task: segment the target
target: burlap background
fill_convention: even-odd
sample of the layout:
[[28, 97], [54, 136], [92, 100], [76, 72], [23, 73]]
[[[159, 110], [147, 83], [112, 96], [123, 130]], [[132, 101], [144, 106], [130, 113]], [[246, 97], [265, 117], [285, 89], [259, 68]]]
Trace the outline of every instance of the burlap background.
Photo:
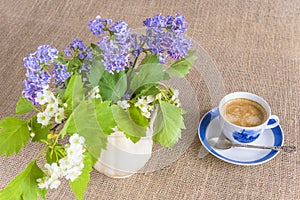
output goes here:
[[[88, 21], [98, 15], [116, 20], [124, 19], [134, 28], [140, 27], [143, 19], [158, 13], [171, 14], [179, 13], [184, 15], [189, 24], [188, 34], [206, 49], [213, 59], [222, 76], [227, 93], [240, 90], [253, 92], [265, 98], [270, 104], [274, 114], [280, 115], [281, 124], [285, 134], [285, 144], [300, 146], [299, 132], [300, 126], [300, 79], [300, 0], [294, 0], [283, 1], [277, 0], [253, 0], [249, 1], [239, 0], [211, 0], [174, 1], [168, 0], [162, 1], [154, 0], [131, 1], [121, 0], [111, 1], [97, 0], [58, 0], [48, 1], [16, 0], [6, 1], [2, 0], [0, 4], [0, 104], [1, 118], [13, 114], [15, 104], [21, 92], [25, 69], [21, 60], [30, 52], [34, 51], [39, 44], [51, 44], [62, 50], [75, 36], [90, 41], [94, 39], [87, 28]], [[280, 154], [269, 162], [262, 165], [250, 167], [243, 167], [225, 163], [210, 155], [200, 159], [196, 156], [200, 147], [200, 143], [196, 137], [194, 143], [180, 159], [168, 167], [145, 175], [137, 174], [127, 179], [119, 180], [111, 179], [95, 171], [92, 172], [91, 181], [85, 196], [87, 200], [96, 199], [276, 199], [300, 199], [300, 159], [299, 154]], [[29, 145], [20, 155], [8, 157], [0, 156], [0, 189], [4, 188], [9, 181], [21, 171], [36, 153], [37, 145]], [[64, 182], [59, 189], [48, 193], [47, 197], [52, 200], [65, 199], [63, 200], [75, 199], [69, 188], [68, 184]], [[198, 78], [194, 77], [192, 84], [197, 84]]]

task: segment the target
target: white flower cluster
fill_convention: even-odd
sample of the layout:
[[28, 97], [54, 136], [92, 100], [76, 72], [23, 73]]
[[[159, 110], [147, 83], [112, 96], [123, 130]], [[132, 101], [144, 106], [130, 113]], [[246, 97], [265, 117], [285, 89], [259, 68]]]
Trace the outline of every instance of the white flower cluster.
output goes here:
[[121, 107], [122, 109], [127, 110], [130, 106], [129, 102], [126, 100], [119, 100], [118, 102], [117, 100], [117, 105]]
[[101, 98], [99, 86], [95, 86], [97, 87], [92, 88], [91, 92], [90, 90], [88, 96], [93, 99], [97, 99]]
[[68, 180], [71, 180], [72, 182], [82, 173], [82, 169], [84, 168], [83, 158], [84, 158], [83, 154], [85, 151], [84, 145], [85, 139], [77, 134], [73, 134], [69, 139], [70, 145], [67, 149], [66, 147], [67, 156], [59, 160], [59, 166], [55, 163], [49, 164], [45, 164], [45, 169], [46, 176], [42, 178], [37, 179], [38, 184], [39, 188], [54, 189], [58, 188], [61, 182], [59, 179], [64, 177]]
[[68, 105], [64, 104], [62, 105], [65, 106], [63, 107], [59, 105], [61, 104], [61, 103], [59, 98], [56, 98], [54, 94], [50, 91], [46, 89], [42, 89], [44, 90], [38, 93], [37, 92], [36, 102], [43, 106], [44, 105], [46, 105], [46, 107], [44, 111], [37, 114], [37, 122], [43, 125], [43, 126], [47, 126], [52, 118], [53, 116], [54, 118], [56, 123], [60, 124], [65, 117], [64, 111], [64, 107]]
[[150, 104], [154, 101], [154, 97], [151, 95], [147, 96], [142, 96], [138, 98], [138, 100], [134, 105], [139, 108], [140, 108], [141, 112], [142, 110], [142, 115], [146, 117], [146, 118], [150, 118], [151, 117], [151, 113], [154, 109], [154, 106]]

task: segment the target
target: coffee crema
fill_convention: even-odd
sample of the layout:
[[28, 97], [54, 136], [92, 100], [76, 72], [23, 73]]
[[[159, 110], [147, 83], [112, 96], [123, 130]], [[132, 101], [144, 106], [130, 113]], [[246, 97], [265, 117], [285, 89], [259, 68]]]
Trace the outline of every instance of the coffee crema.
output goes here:
[[243, 98], [236, 98], [228, 101], [223, 105], [223, 114], [226, 119], [233, 124], [244, 127], [252, 127], [260, 125], [264, 123], [267, 119], [267, 113], [263, 106], [262, 106], [258, 103], [255, 101], [249, 99]]

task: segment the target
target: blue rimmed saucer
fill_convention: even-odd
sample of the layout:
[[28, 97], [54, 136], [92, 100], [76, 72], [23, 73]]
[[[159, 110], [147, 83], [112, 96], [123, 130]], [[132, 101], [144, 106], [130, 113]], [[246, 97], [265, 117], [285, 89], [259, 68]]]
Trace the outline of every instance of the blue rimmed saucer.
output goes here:
[[[275, 150], [261, 149], [254, 149], [239, 147], [234, 147], [227, 150], [223, 150], [217, 149], [213, 147], [208, 144], [207, 139], [213, 137], [222, 136], [221, 132], [221, 128], [219, 124], [219, 112], [218, 108], [214, 108], [204, 115], [200, 122], [199, 126], [198, 131], [199, 138], [203, 146], [212, 154], [220, 159], [233, 164], [240, 165], [250, 166], [251, 165], [256, 165], [264, 163], [270, 160], [276, 156], [279, 152]], [[282, 146], [284, 141], [284, 136], [280, 125], [274, 128], [265, 130], [259, 137], [258, 139], [250, 144], [256, 145], [267, 146]]]

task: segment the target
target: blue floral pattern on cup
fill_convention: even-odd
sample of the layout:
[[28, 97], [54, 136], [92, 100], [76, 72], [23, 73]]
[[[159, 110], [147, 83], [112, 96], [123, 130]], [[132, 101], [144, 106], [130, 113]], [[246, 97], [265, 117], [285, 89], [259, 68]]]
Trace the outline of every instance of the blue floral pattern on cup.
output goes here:
[[258, 138], [261, 132], [261, 130], [248, 130], [242, 129], [240, 132], [236, 131], [235, 130], [232, 134], [232, 137], [239, 142], [244, 143], [248, 143], [252, 142]]

